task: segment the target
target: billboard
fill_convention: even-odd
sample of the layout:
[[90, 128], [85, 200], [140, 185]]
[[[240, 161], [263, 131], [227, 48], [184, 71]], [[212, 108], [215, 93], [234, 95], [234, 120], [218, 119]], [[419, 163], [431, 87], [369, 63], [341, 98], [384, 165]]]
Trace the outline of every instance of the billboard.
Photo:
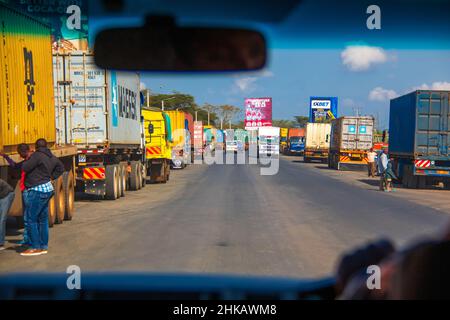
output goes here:
[[88, 0], [50, 0], [44, 1], [40, 0], [4, 0], [7, 4], [19, 11], [34, 17], [51, 26], [52, 32], [52, 40], [54, 48], [57, 46], [70, 50], [86, 50], [88, 45]]
[[338, 117], [338, 97], [310, 97], [310, 117], [309, 121], [313, 123], [316, 122], [323, 122], [328, 120], [333, 119]]
[[254, 128], [272, 126], [272, 98], [246, 98], [245, 101], [245, 129]]

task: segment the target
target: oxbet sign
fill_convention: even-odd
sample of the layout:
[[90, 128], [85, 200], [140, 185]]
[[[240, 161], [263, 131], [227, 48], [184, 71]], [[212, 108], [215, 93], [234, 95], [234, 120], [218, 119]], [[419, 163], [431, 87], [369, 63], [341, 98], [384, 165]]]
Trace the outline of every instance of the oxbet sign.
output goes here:
[[338, 116], [338, 97], [310, 97], [310, 122], [323, 122], [330, 119], [337, 118]]

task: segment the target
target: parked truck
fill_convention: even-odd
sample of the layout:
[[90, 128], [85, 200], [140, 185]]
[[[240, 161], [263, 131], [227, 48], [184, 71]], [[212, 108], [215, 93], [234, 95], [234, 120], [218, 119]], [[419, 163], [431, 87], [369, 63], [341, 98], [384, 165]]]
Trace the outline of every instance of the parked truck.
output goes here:
[[285, 154], [290, 155], [302, 155], [304, 154], [305, 144], [305, 129], [303, 128], [290, 128], [288, 131], [288, 136], [287, 145], [285, 150]]
[[258, 130], [258, 154], [266, 156], [279, 156], [280, 136], [280, 127], [260, 127]]
[[86, 193], [103, 197], [110, 200], [114, 200], [125, 195], [125, 190], [138, 190], [145, 186], [145, 174], [146, 170], [140, 104], [140, 78], [137, 73], [108, 71], [97, 67], [94, 62], [93, 54], [85, 52], [74, 52], [70, 54], [55, 54], [53, 58], [54, 92], [56, 108], [57, 141], [77, 145], [78, 155], [76, 159], [76, 181], [77, 189]]
[[339, 170], [343, 168], [354, 169], [366, 169], [367, 163], [367, 153], [373, 146], [374, 118], [369, 116], [362, 116], [358, 117], [350, 116], [341, 117], [332, 121], [331, 130], [331, 136], [330, 149], [328, 161], [329, 167]]
[[150, 182], [159, 182], [166, 183], [170, 177], [170, 166], [172, 158], [172, 147], [171, 124], [170, 117], [160, 109], [154, 108], [146, 107], [142, 109], [142, 114], [144, 121], [145, 142], [146, 154], [147, 175], [150, 176]]
[[191, 144], [189, 132], [189, 122], [186, 118], [185, 112], [178, 110], [172, 110], [170, 111], [165, 111], [171, 120], [172, 136], [173, 141], [172, 158], [171, 164], [172, 168], [180, 169], [184, 169], [190, 162]]
[[285, 153], [286, 151], [288, 139], [288, 132], [289, 128], [280, 128], [280, 152]]
[[406, 188], [422, 188], [428, 185], [442, 183], [450, 187], [450, 156], [449, 152], [450, 136], [449, 120], [450, 116], [450, 91], [441, 91], [419, 90], [391, 100], [390, 105], [389, 138], [389, 154], [394, 160], [394, 167], [397, 174]]
[[306, 138], [304, 156], [304, 162], [309, 162], [312, 160], [318, 160], [324, 163], [328, 162], [328, 157], [330, 144], [331, 124], [327, 123], [307, 123], [306, 130]]
[[[62, 141], [56, 141], [55, 112], [53, 94], [51, 35], [50, 28], [37, 20], [0, 4], [0, 23], [1, 27], [0, 60], [0, 153], [9, 155], [13, 161], [18, 162], [22, 161], [17, 153], [17, 146], [22, 143], [27, 143], [33, 150], [35, 141], [40, 138], [46, 139], [53, 154], [63, 162], [66, 171], [58, 180], [54, 181], [55, 194], [49, 202], [49, 225], [59, 224], [66, 220], [71, 220], [74, 214], [75, 180], [74, 182], [76, 147]], [[16, 217], [19, 221], [23, 221], [22, 194], [18, 186], [18, 181], [21, 175], [19, 171], [9, 167], [6, 161], [0, 156], [0, 178], [6, 181], [15, 188], [16, 194], [14, 202], [10, 211], [10, 215]]]

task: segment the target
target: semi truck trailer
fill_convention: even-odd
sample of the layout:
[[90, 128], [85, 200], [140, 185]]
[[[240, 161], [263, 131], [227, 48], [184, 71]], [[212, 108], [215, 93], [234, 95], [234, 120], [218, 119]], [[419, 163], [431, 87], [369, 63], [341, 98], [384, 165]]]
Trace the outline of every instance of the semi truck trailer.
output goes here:
[[146, 171], [140, 101], [140, 78], [137, 73], [109, 71], [96, 67], [92, 53], [87, 52], [75, 52], [68, 54], [54, 54], [53, 59], [54, 93], [56, 109], [57, 141], [72, 144], [77, 147], [76, 169], [76, 185], [78, 190], [88, 194], [100, 196], [111, 201], [125, 196], [125, 190], [138, 190], [145, 186], [145, 175]]
[[325, 163], [328, 161], [328, 157], [330, 144], [331, 124], [327, 123], [308, 123], [306, 127], [306, 138], [304, 156], [304, 162], [311, 162], [311, 160], [318, 160]]
[[330, 168], [341, 170], [342, 168], [355, 169], [366, 169], [367, 163], [367, 153], [373, 146], [374, 118], [369, 116], [352, 117], [351, 115], [332, 120], [330, 149], [328, 163]]
[[[0, 45], [0, 153], [8, 155], [13, 161], [18, 162], [22, 161], [17, 152], [17, 146], [22, 143], [28, 144], [33, 150], [36, 139], [45, 138], [53, 154], [61, 160], [65, 168], [65, 173], [54, 182], [55, 194], [49, 202], [49, 225], [60, 224], [73, 218], [74, 214], [75, 183], [74, 179], [75, 167], [76, 147], [63, 141], [56, 141], [55, 106], [53, 98], [51, 31], [50, 27], [31, 17], [15, 10], [0, 4], [0, 20], [2, 38]], [[15, 199], [9, 214], [17, 218], [19, 222], [23, 221], [22, 194], [18, 185], [21, 172], [9, 166], [7, 161], [0, 156], [0, 178], [8, 182], [16, 191]]]
[[419, 90], [392, 100], [390, 104], [389, 139], [389, 154], [394, 160], [394, 167], [404, 186], [408, 188], [422, 188], [428, 185], [442, 183], [449, 187], [450, 177], [450, 156], [449, 152], [450, 136], [450, 91], [441, 91]]

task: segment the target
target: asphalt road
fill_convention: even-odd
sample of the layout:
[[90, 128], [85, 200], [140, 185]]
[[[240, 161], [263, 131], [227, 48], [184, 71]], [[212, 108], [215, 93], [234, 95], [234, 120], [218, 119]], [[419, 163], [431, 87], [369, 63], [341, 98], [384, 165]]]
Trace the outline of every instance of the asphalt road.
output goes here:
[[49, 255], [36, 257], [21, 257], [14, 241], [20, 238], [20, 233], [12, 227], [8, 229], [8, 249], [0, 253], [0, 272], [33, 271], [64, 272], [69, 265], [79, 265], [83, 271], [125, 271], [230, 273], [300, 277], [319, 277], [329, 275], [334, 269], [337, 259], [342, 252], [369, 240], [384, 236], [392, 238], [400, 246], [419, 237], [435, 234], [449, 222], [449, 213], [431, 208], [408, 199], [377, 191], [376, 182], [363, 186], [338, 179], [324, 166], [319, 164], [305, 164], [295, 157], [282, 157], [278, 174], [271, 176], [261, 176], [259, 165], [195, 165], [181, 171], [174, 171], [168, 184], [149, 185], [141, 191], [127, 193], [126, 197], [114, 202], [85, 200], [77, 203], [77, 214], [73, 221], [54, 227], [51, 231]]

